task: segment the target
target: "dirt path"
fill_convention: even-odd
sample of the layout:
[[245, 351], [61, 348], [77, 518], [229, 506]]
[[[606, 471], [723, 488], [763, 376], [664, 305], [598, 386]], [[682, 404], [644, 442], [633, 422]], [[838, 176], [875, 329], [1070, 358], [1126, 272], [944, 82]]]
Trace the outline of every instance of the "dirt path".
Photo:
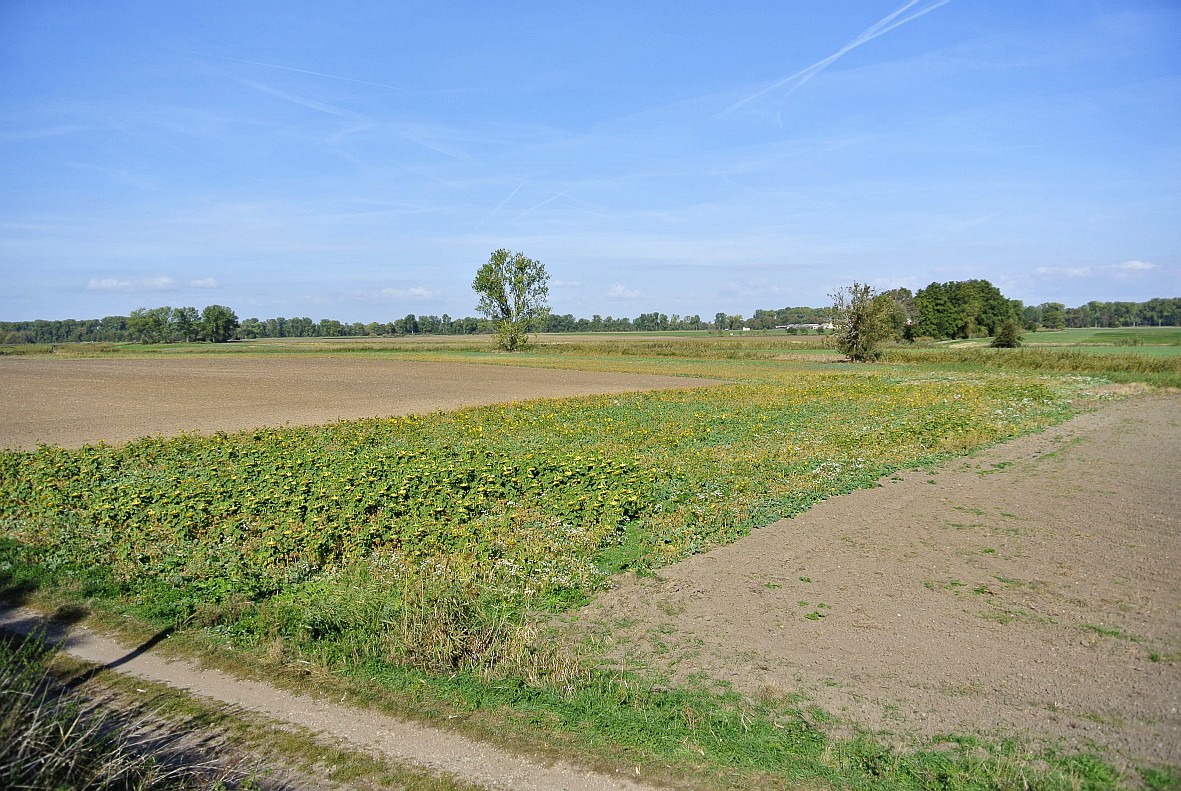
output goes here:
[[897, 739], [981, 730], [1049, 736], [1075, 748], [1097, 745], [1115, 759], [1181, 764], [1181, 396], [1157, 394], [1110, 404], [1047, 432], [992, 448], [931, 472], [911, 471], [882, 482], [882, 486], [826, 501], [803, 515], [771, 525], [739, 542], [660, 571], [656, 578], [628, 580], [579, 614], [612, 640], [619, 655], [665, 670], [682, 680], [699, 671], [754, 695], [804, 693], [840, 719], [891, 733]]
[[[394, 761], [422, 766], [492, 788], [519, 791], [654, 791], [652, 787], [624, 778], [595, 773], [563, 763], [547, 765], [452, 732], [392, 718], [375, 712], [292, 694], [262, 683], [239, 679], [215, 670], [203, 670], [194, 662], [166, 659], [149, 651], [142, 653], [84, 628], [74, 627], [65, 636], [63, 650], [76, 658], [117, 668], [119, 672], [161, 683], [310, 730], [328, 739]], [[0, 609], [0, 628], [27, 635], [44, 620], [26, 610]]]
[[187, 431], [233, 431], [261, 426], [322, 424], [336, 420], [423, 413], [518, 400], [697, 386], [710, 382], [679, 377], [362, 358], [244, 356], [240, 358], [70, 359], [0, 357], [0, 448], [33, 449], [38, 442], [73, 447], [99, 442], [118, 443], [149, 435], [169, 435]]

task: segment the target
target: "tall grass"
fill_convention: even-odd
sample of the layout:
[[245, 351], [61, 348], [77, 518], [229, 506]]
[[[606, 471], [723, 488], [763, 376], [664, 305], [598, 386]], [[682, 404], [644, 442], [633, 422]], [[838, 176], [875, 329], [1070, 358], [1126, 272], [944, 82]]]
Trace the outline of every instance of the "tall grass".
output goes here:
[[34, 639], [0, 638], [0, 788], [54, 791], [61, 789], [209, 789], [226, 787], [224, 774], [205, 762], [193, 764], [188, 756], [177, 756], [171, 761], [160, 758], [176, 735], [159, 731], [143, 709], [112, 713], [88, 702], [80, 693], [68, 689], [49, 669], [55, 650]]
[[257, 631], [269, 635], [272, 659], [290, 651], [318, 653], [337, 661], [366, 656], [435, 674], [467, 673], [486, 682], [496, 679], [519, 678], [532, 685], [551, 684], [561, 687], [587, 677], [589, 670], [578, 651], [528, 619], [502, 597], [495, 594], [491, 582], [460, 578], [445, 568], [411, 571], [401, 567], [393, 574], [388, 564], [375, 559], [305, 585], [294, 587], [266, 602], [230, 607], [230, 613], [198, 612], [198, 619], [206, 624], [231, 623], [249, 610]]
[[1125, 381], [1136, 380], [1164, 386], [1181, 387], [1181, 356], [1154, 356], [1133, 352], [1103, 354], [1065, 348], [1030, 348], [1008, 349], [964, 348], [917, 348], [895, 347], [884, 351], [881, 362], [891, 363], [953, 365], [974, 368], [1077, 374], [1107, 377]]

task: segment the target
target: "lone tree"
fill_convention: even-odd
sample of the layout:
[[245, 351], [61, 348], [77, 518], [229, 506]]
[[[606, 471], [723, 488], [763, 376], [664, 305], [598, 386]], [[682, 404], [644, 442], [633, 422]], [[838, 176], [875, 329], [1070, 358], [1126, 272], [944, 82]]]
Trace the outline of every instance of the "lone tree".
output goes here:
[[481, 299], [476, 309], [492, 321], [497, 337], [497, 347], [510, 352], [527, 346], [527, 335], [541, 328], [550, 309], [547, 302], [549, 276], [541, 262], [525, 257], [521, 252], [511, 253], [504, 248], [493, 251], [488, 262], [478, 270], [472, 286]]
[[855, 282], [850, 286], [841, 288], [829, 296], [833, 299], [832, 322], [836, 328], [830, 342], [852, 361], [861, 362], [873, 360], [879, 355], [881, 346], [895, 334], [894, 320], [895, 301], [890, 294], [878, 294], [868, 285]]
[[1021, 346], [1022, 338], [1020, 327], [1015, 321], [1010, 320], [1004, 323], [999, 329], [991, 342], [990, 346], [994, 348], [1016, 348]]

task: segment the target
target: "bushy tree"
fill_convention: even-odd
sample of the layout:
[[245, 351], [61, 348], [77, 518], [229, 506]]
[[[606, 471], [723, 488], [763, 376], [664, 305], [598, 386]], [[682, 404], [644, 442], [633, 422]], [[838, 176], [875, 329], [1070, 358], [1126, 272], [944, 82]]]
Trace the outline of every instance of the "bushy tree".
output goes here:
[[260, 337], [265, 337], [266, 326], [256, 316], [242, 320], [236, 334], [240, 339], [256, 339]]
[[928, 336], [938, 339], [975, 337], [993, 335], [1007, 321], [1020, 319], [1022, 314], [1019, 304], [1004, 297], [998, 289], [986, 280], [969, 280], [944, 283], [933, 283], [915, 294], [914, 303], [918, 316], [912, 332], [915, 337]]
[[997, 331], [990, 345], [992, 348], [1016, 348], [1020, 346], [1022, 338], [1021, 327], [1016, 321], [1010, 320], [1001, 325]]
[[1065, 328], [1065, 304], [1054, 302], [1048, 302], [1040, 305], [1041, 315], [1041, 325], [1048, 329], [1055, 330], [1060, 330]]
[[527, 346], [528, 333], [538, 331], [543, 325], [549, 312], [548, 299], [548, 287], [549, 275], [541, 262], [528, 258], [519, 252], [513, 254], [504, 248], [493, 251], [488, 262], [479, 269], [471, 286], [480, 297], [477, 310], [490, 320], [494, 328], [498, 348], [511, 352]]
[[843, 287], [830, 295], [833, 300], [831, 315], [835, 330], [830, 342], [852, 361], [863, 362], [873, 360], [879, 355], [881, 346], [894, 335], [895, 300], [889, 295], [876, 293], [869, 285], [855, 282], [851, 286]]
[[239, 321], [234, 311], [227, 307], [219, 305], [211, 305], [204, 308], [201, 315], [201, 329], [206, 340], [217, 343], [227, 342], [232, 339], [239, 326]]
[[131, 313], [127, 323], [130, 333], [141, 343], [149, 343], [166, 342], [169, 338], [171, 327], [172, 308], [167, 305], [155, 308], [138, 308]]
[[891, 302], [891, 322], [892, 336], [896, 339], [909, 338], [917, 313], [914, 296], [910, 289], [903, 287], [883, 292], [881, 296], [888, 297]]
[[958, 311], [952, 300], [949, 284], [932, 283], [915, 294], [914, 301], [918, 314], [918, 318], [912, 330], [913, 336], [943, 339], [954, 337], [959, 325]]
[[174, 331], [184, 342], [191, 342], [196, 338], [200, 317], [195, 307], [180, 307], [171, 309], [170, 321]]

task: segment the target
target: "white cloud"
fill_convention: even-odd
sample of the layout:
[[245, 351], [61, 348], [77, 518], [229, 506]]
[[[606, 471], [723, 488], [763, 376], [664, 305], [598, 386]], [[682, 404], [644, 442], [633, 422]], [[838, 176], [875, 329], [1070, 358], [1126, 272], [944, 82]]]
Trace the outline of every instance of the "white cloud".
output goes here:
[[[718, 296], [724, 299], [733, 300], [746, 300], [775, 297], [777, 298], [791, 295], [792, 289], [783, 286], [775, 285], [764, 280], [744, 280], [742, 281], [732, 281], [724, 284], [717, 289]], [[756, 307], [769, 307], [761, 304]]]
[[413, 287], [406, 289], [401, 289], [385, 288], [380, 291], [381, 296], [395, 299], [410, 300], [428, 300], [440, 296], [441, 292], [436, 289], [421, 287]]
[[581, 288], [583, 284], [579, 281], [566, 281], [555, 279], [551, 281], [551, 285], [556, 288]]
[[634, 300], [642, 298], [641, 292], [628, 288], [621, 284], [614, 284], [605, 295], [606, 299], [613, 301], [619, 301]]
[[173, 278], [165, 276], [133, 280], [124, 280], [113, 278], [90, 279], [86, 286], [87, 290], [117, 292], [161, 292], [178, 290], [179, 285]]
[[1125, 271], [1145, 271], [1158, 268], [1156, 264], [1149, 262], [1134, 260], [1129, 260], [1113, 266], [1113, 269]]
[[1045, 267], [1038, 267], [1035, 271], [1036, 276], [1049, 278], [1056, 277], [1081, 278], [1128, 275], [1133, 275], [1154, 270], [1160, 267], [1155, 263], [1136, 260], [1129, 260], [1117, 264], [1097, 266], [1071, 267], [1061, 267], [1057, 268]]
[[189, 286], [193, 288], [213, 289], [218, 287], [218, 281], [211, 277], [198, 279], [189, 281]]
[[1075, 278], [1090, 277], [1095, 274], [1095, 267], [1083, 267], [1069, 268], [1063, 267], [1057, 268], [1043, 267], [1039, 267], [1035, 270], [1035, 274], [1040, 277], [1068, 277]]

